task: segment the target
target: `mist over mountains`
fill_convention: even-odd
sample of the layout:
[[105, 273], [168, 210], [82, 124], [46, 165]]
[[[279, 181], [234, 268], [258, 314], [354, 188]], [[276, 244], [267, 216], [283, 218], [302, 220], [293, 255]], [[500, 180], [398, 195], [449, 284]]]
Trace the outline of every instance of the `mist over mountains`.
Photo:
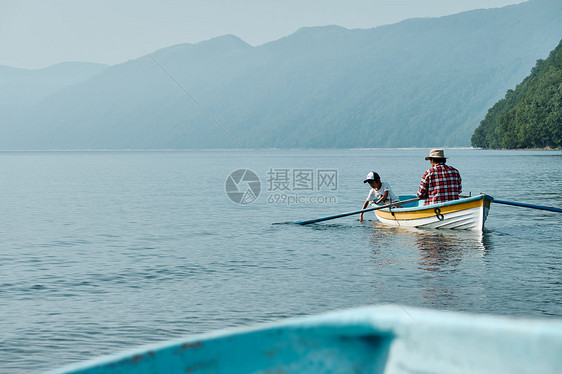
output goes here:
[[[34, 105], [64, 88], [83, 81], [101, 72], [109, 67], [109, 65], [89, 63], [75, 63], [70, 62], [54, 65], [45, 69], [31, 70], [0, 66], [0, 130], [2, 130], [2, 137], [7, 138], [6, 131], [17, 125], [22, 125], [15, 119], [33, 109]], [[8, 142], [12, 139], [3, 139]]]
[[496, 9], [471, 11], [440, 18], [415, 19], [367, 30], [349, 30], [336, 26], [304, 28], [285, 38], [256, 47], [251, 46], [234, 36], [228, 35], [196, 44], [183, 44], [162, 49], [150, 55], [109, 67], [102, 65], [77, 63], [56, 65], [50, 73], [0, 67], [0, 132], [0, 149], [105, 149], [331, 147], [402, 147], [469, 146], [471, 135], [492, 105], [526, 76], [539, 58], [546, 58], [562, 38], [562, 2], [558, 0], [533, 0], [522, 4]]

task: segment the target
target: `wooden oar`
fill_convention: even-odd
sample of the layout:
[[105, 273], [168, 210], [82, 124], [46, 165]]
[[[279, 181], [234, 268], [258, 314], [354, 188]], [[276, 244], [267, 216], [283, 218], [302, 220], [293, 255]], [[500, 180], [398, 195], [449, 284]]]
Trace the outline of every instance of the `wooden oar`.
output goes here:
[[304, 225], [335, 219], [352, 215], [359, 214], [365, 212], [377, 210], [390, 207], [404, 204], [420, 200], [418, 198], [414, 198], [402, 201], [397, 201], [392, 203], [371, 208], [344, 213], [336, 215], [319, 218], [305, 221], [295, 222], [295, 224]]
[[524, 203], [514, 202], [495, 199], [493, 199], [492, 202], [502, 204], [516, 206], [530, 208], [534, 209], [551, 211], [556, 212], [562, 213], [562, 209], [554, 207], [543, 206]]

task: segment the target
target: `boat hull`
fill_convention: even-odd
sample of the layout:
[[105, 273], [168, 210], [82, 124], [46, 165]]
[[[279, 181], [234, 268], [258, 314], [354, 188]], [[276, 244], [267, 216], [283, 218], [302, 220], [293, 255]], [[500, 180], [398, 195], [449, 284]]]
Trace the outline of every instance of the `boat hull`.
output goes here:
[[[489, 195], [482, 194], [475, 196], [437, 204], [423, 205], [423, 199], [412, 206], [407, 206], [400, 208], [388, 208], [374, 211], [378, 219], [383, 224], [395, 227], [410, 227], [440, 229], [460, 229], [482, 231], [490, 208], [490, 204], [493, 199]], [[400, 196], [401, 201], [412, 197], [410, 196]]]
[[534, 373], [556, 373], [562, 366], [562, 322], [558, 320], [525, 320], [390, 306], [371, 307], [290, 320], [249, 328], [211, 333], [143, 347], [111, 356], [73, 365], [54, 371], [49, 374], [106, 374], [189, 373], [211, 374], [232, 373], [296, 373]]

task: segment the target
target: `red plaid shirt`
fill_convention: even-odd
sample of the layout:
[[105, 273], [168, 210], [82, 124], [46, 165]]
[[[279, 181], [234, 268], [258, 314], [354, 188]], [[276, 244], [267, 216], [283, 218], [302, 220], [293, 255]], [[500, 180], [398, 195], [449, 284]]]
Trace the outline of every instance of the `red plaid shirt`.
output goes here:
[[458, 199], [462, 190], [461, 177], [457, 169], [442, 163], [437, 165], [436, 165], [425, 172], [422, 178], [417, 195], [421, 199], [426, 199], [425, 204], [423, 205], [433, 204]]

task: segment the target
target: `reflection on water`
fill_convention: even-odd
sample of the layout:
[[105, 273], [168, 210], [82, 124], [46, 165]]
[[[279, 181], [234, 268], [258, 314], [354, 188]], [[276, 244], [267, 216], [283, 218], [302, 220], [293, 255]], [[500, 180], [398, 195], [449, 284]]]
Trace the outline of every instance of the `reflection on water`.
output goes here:
[[486, 253], [486, 249], [483, 239], [483, 233], [479, 232], [472, 232], [468, 231], [464, 232], [434, 231], [424, 231], [420, 230], [413, 233], [416, 237], [415, 244], [419, 250], [420, 262], [421, 268], [428, 271], [437, 271], [444, 270], [448, 267], [456, 267], [463, 258], [476, 257], [482, 257]]
[[464, 309], [458, 304], [466, 304], [468, 298], [475, 297], [479, 300], [486, 299], [486, 288], [479, 283], [479, 275], [487, 271], [485, 257], [492, 249], [487, 232], [462, 231], [388, 227], [377, 222], [372, 222], [373, 230], [370, 239], [372, 246], [373, 259], [380, 269], [391, 272], [391, 276], [395, 277], [397, 272], [407, 269], [411, 276], [402, 280], [403, 285], [408, 288], [411, 299], [405, 303], [438, 308], [447, 308]]
[[419, 251], [418, 268], [429, 273], [421, 279], [422, 287], [422, 296], [424, 300], [424, 305], [435, 307], [446, 307], [455, 304], [463, 295], [463, 287], [454, 282], [447, 281], [450, 273], [462, 272], [467, 268], [461, 264], [469, 259], [474, 267], [486, 253], [486, 248], [483, 241], [484, 233], [471, 231], [461, 232], [421, 231], [415, 232], [416, 238], [415, 243]]

